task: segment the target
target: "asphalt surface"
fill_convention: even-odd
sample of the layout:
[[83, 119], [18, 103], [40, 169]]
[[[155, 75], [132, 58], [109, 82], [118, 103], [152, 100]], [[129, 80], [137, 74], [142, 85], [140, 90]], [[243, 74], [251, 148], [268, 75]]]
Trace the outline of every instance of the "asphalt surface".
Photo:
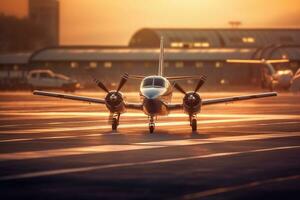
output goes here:
[[[156, 132], [149, 135], [147, 117], [136, 111], [129, 111], [121, 117], [118, 132], [111, 132], [104, 106], [73, 101], [34, 96], [29, 93], [2, 93], [0, 95], [0, 199], [7, 199], [244, 199], [300, 199], [300, 97], [284, 93], [277, 97], [226, 104], [205, 106], [198, 118], [198, 133], [192, 133], [186, 116], [179, 112], [166, 117], [159, 117], [156, 124]], [[204, 98], [238, 95], [246, 93], [203, 93]], [[80, 93], [80, 95], [95, 96], [104, 96], [98, 93]], [[128, 100], [137, 101], [134, 94], [129, 94]], [[174, 101], [180, 101], [181, 95], [177, 94]]]

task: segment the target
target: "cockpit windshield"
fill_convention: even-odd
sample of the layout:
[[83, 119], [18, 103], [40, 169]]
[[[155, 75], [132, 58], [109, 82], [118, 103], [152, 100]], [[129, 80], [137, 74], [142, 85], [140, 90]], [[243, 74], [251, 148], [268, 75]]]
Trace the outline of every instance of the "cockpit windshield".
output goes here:
[[154, 87], [156, 88], [165, 87], [165, 80], [161, 78], [148, 78], [146, 79], [145, 79], [143, 83], [143, 87]]
[[146, 79], [145, 79], [143, 83], [143, 87], [152, 87], [153, 83], [153, 78], [148, 78]]
[[164, 79], [159, 78], [155, 78], [154, 81], [154, 87], [164, 87], [165, 86], [165, 82]]

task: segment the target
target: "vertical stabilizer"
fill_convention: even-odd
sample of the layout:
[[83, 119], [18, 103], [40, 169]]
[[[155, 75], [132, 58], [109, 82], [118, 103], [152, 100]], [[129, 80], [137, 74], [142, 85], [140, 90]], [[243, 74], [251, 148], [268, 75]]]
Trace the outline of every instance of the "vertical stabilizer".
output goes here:
[[158, 75], [161, 76], [163, 76], [163, 71], [164, 65], [163, 67], [164, 61], [164, 41], [163, 37], [161, 37], [160, 42], [160, 49], [159, 64]]

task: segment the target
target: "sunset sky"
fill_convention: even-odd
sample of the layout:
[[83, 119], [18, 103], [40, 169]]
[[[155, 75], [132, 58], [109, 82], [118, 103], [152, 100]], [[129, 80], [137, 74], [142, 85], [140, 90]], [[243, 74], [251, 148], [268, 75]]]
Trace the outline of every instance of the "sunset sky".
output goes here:
[[[228, 21], [233, 20], [238, 20], [243, 22], [242, 27], [300, 27], [300, 4], [299, 0], [217, 0], [147, 0], [65, 0], [60, 0], [61, 8], [60, 12], [61, 14], [61, 44], [78, 44], [127, 45], [131, 35], [137, 30], [144, 27], [158, 27], [199, 28], [203, 27], [208, 28], [229, 27]], [[0, 0], [0, 12], [9, 15], [16, 15], [19, 17], [23, 17], [27, 15], [27, 0]]]

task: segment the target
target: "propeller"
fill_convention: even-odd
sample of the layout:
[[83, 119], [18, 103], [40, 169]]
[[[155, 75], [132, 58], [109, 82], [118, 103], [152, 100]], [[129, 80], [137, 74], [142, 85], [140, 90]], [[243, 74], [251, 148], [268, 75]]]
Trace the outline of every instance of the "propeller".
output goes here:
[[[116, 92], [118, 92], [122, 89], [126, 82], [127, 82], [128, 78], [129, 75], [126, 72], [122, 77], [117, 88]], [[94, 78], [94, 80], [99, 88], [100, 88], [107, 93], [109, 93], [110, 92], [106, 86], [99, 80]]]
[[125, 84], [127, 82], [128, 78], [128, 76], [129, 76], [126, 72], [122, 77], [117, 88], [117, 92], [119, 92]]
[[183, 94], [186, 95], [186, 91], [178, 84], [175, 82], [174, 85], [175, 88]]
[[[206, 80], [206, 76], [204, 74], [199, 80], [194, 91], [194, 93], [197, 93], [201, 87], [202, 87]], [[183, 94], [186, 95], [187, 93], [180, 85], [175, 82], [174, 85], [175, 88]]]
[[100, 88], [107, 93], [109, 93], [109, 91], [105, 85], [100, 81], [96, 79], [95, 80], [95, 81], [98, 87]]
[[206, 75], [202, 76], [198, 82], [198, 83], [194, 91], [195, 93], [198, 92], [201, 87], [202, 87], [206, 80], [206, 76], [204, 76]]

